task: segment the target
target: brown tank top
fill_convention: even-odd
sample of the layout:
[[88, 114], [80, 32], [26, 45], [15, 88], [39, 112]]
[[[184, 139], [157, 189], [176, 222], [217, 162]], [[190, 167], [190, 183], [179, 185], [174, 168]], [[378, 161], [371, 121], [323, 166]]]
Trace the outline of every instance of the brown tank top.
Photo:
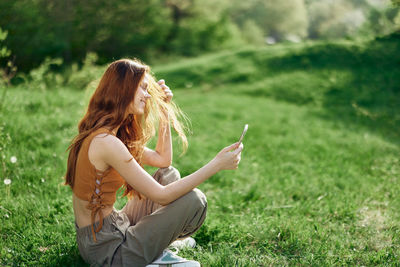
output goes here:
[[[106, 207], [113, 206], [116, 200], [116, 191], [124, 184], [124, 180], [114, 168], [110, 168], [103, 172], [98, 171], [93, 164], [89, 161], [88, 154], [89, 146], [93, 138], [97, 135], [103, 133], [112, 134], [108, 129], [100, 128], [85, 138], [78, 154], [73, 191], [76, 196], [81, 199], [89, 202], [87, 208], [91, 210], [91, 219], [92, 225], [91, 225], [94, 241], [97, 241], [95, 233], [101, 230], [103, 223], [103, 214], [102, 210]], [[95, 218], [98, 213], [99, 215], [99, 223], [98, 228], [94, 229]]]

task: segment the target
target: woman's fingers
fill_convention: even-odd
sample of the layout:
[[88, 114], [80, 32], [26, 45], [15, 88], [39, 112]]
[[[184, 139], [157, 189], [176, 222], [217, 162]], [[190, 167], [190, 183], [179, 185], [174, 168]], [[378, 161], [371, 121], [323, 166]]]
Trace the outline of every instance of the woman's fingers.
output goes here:
[[235, 163], [239, 163], [241, 159], [241, 157], [239, 154], [235, 159]]
[[243, 143], [239, 143], [241, 144], [232, 152], [236, 155], [239, 155], [243, 149], [244, 147]]
[[241, 160], [241, 153], [244, 147], [242, 143], [232, 152], [234, 156], [233, 162], [234, 164], [234, 169], [237, 169], [239, 164]]
[[170, 91], [171, 91], [169, 87], [167, 85], [163, 84], [159, 86], [165, 91], [169, 90]]
[[166, 102], [170, 102], [173, 96], [173, 94], [169, 87], [165, 84], [165, 81], [166, 80], [162, 79], [157, 82], [161, 88], [164, 92], [166, 97]]
[[241, 160], [241, 153], [244, 147], [242, 143], [240, 143], [236, 142], [222, 149], [218, 154], [216, 158], [222, 168], [220, 169], [237, 169], [239, 164]]
[[168, 95], [173, 95], [172, 91], [168, 88], [169, 89], [164, 89], [165, 94], [167, 95], [170, 94]]
[[220, 153], [221, 159], [224, 158], [222, 161], [226, 163], [222, 163], [225, 165], [225, 169], [237, 169], [241, 159], [241, 153], [243, 149], [243, 144], [235, 143], [229, 146], [225, 147]]
[[238, 146], [238, 142], [235, 143], [230, 145], [226, 147], [221, 151], [225, 152], [228, 152], [234, 149]]
[[164, 90], [162, 91], [169, 91], [171, 92], [170, 88], [165, 84], [165, 80], [162, 79], [157, 82], [159, 86]]
[[168, 92], [166, 91], [172, 92], [168, 86], [164, 84], [160, 85], [160, 86], [164, 92]]

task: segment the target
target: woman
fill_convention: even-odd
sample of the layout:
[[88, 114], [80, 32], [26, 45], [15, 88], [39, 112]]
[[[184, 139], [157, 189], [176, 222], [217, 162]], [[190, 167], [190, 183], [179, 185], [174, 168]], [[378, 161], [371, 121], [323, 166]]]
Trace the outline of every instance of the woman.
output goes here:
[[[79, 133], [70, 145], [66, 178], [66, 182], [72, 189], [78, 248], [83, 259], [91, 265], [122, 266], [145, 266], [153, 261], [154, 267], [158, 264], [176, 263], [172, 266], [199, 266], [198, 262], [185, 260], [164, 250], [176, 239], [188, 237], [196, 231], [204, 221], [207, 204], [204, 194], [195, 187], [200, 184], [220, 170], [238, 168], [243, 145], [236, 143], [221, 150], [214, 159], [195, 172], [181, 180], [177, 170], [170, 166], [172, 161], [171, 124], [181, 138], [184, 148], [187, 143], [181, 124], [177, 118], [181, 111], [170, 101], [174, 95], [162, 79], [156, 83], [148, 67], [136, 60], [123, 59], [114, 62], [109, 65], [90, 101], [87, 112], [78, 125]], [[116, 192], [124, 184], [126, 194], [130, 199], [121, 211], [115, 210], [113, 206], [116, 198]], [[145, 146], [147, 142], [154, 134], [157, 120], [159, 125], [156, 149], [152, 150]], [[148, 165], [160, 168], [152, 178], [141, 166]]]

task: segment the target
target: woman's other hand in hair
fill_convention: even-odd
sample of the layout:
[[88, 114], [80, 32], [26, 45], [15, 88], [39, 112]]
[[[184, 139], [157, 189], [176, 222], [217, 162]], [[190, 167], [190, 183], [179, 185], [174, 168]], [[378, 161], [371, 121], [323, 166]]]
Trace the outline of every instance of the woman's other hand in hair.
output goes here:
[[230, 170], [237, 169], [240, 161], [241, 159], [241, 153], [243, 149], [244, 148], [243, 143], [235, 143], [222, 149], [216, 156], [213, 160], [216, 164], [218, 169], [221, 170]]
[[163, 79], [162, 79], [157, 82], [163, 91], [164, 91], [165, 95], [165, 100], [168, 104], [170, 102], [173, 96], [173, 94], [169, 87], [165, 84], [165, 80]]

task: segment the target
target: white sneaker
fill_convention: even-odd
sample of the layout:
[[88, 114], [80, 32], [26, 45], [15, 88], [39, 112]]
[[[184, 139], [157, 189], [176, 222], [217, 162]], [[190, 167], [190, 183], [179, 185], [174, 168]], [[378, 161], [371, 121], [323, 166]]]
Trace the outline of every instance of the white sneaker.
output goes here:
[[171, 243], [169, 247], [179, 249], [190, 248], [194, 248], [196, 246], [196, 242], [194, 238], [190, 237], [188, 237], [186, 238], [181, 240], [177, 240], [172, 243]]
[[169, 250], [164, 250], [161, 256], [154, 261], [150, 264], [145, 267], [154, 267], [165, 266], [167, 265], [173, 267], [200, 267], [200, 263], [196, 261], [188, 260], [181, 257], [180, 257], [171, 251]]

